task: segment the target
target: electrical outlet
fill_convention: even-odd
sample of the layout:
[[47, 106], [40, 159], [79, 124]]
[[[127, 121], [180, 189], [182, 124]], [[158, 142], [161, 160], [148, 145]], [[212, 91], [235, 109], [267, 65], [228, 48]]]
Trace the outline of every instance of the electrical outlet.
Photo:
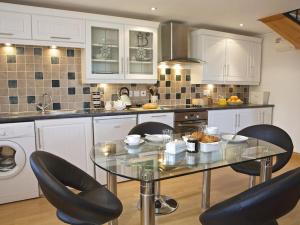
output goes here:
[[210, 95], [210, 91], [208, 90], [204, 90], [203, 93], [204, 96], [209, 96]]
[[146, 90], [142, 90], [144, 91], [141, 91], [141, 97], [146, 97], [147, 95], [147, 94]]
[[134, 97], [139, 97], [140, 96], [140, 92], [138, 91], [134, 91]]

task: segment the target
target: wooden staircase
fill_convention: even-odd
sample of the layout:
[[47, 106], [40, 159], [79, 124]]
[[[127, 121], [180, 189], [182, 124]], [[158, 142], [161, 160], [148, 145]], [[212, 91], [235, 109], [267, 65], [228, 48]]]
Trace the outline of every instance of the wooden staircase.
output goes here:
[[298, 9], [290, 12], [279, 14], [264, 18], [260, 19], [259, 20], [264, 23], [281, 36], [294, 45], [296, 49], [300, 49], [300, 9]]

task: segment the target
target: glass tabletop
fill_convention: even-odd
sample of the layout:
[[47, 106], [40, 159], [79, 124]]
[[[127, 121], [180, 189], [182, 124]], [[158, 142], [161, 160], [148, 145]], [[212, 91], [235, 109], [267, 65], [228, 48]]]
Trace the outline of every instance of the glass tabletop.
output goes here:
[[286, 151], [279, 147], [270, 143], [257, 139], [249, 138], [247, 141], [239, 143], [228, 143], [228, 141], [221, 141], [219, 150], [211, 152], [206, 152], [190, 153], [186, 151], [175, 154], [170, 154], [165, 151], [166, 148], [164, 143], [154, 143], [146, 141], [138, 147], [130, 147], [121, 140], [99, 143], [94, 146], [90, 154], [91, 158], [95, 165], [102, 169], [119, 176], [134, 180], [143, 181], [156, 181], [186, 175], [193, 173], [200, 172], [210, 169], [214, 169], [239, 163], [261, 159], [285, 153]]

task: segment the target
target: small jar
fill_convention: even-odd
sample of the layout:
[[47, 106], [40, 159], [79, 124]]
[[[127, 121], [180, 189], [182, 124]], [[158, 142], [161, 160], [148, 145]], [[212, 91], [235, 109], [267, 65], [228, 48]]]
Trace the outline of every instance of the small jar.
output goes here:
[[187, 141], [187, 151], [191, 153], [197, 153], [199, 150], [199, 143], [198, 139], [191, 137], [189, 137]]

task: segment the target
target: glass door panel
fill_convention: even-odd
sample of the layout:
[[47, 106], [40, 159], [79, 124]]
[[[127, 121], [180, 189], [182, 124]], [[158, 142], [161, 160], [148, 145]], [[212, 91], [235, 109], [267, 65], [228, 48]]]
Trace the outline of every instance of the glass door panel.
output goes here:
[[136, 74], [153, 75], [153, 65], [154, 59], [153, 54], [153, 33], [151, 32], [138, 31], [134, 30], [129, 30], [129, 74]]
[[96, 27], [92, 26], [91, 29], [91, 62], [92, 74], [120, 74], [119, 57], [120, 59], [119, 52], [120, 47], [119, 44], [119, 40], [120, 36], [119, 33], [119, 29], [110, 28], [102, 27]]

